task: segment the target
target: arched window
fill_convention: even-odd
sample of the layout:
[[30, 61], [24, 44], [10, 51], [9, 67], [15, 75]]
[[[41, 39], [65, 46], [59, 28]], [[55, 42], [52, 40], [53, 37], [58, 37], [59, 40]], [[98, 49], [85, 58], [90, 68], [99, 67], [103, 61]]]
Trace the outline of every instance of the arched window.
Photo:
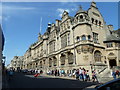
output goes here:
[[83, 19], [83, 15], [80, 15], [80, 19]]
[[89, 34], [88, 36], [88, 40], [91, 40], [91, 36]]
[[95, 20], [95, 24], [97, 25], [98, 24], [98, 20]]
[[99, 26], [101, 26], [101, 21], [99, 21]]
[[92, 23], [94, 23], [94, 19], [92, 17], [91, 21], [92, 19]]
[[76, 39], [78, 40], [76, 41], [80, 41], [80, 37], [78, 35]]
[[97, 62], [101, 62], [101, 55], [102, 55], [100, 51], [96, 50], [98, 51], [95, 51], [94, 56], [95, 61]]
[[84, 34], [82, 37], [82, 40], [86, 40], [86, 36]]
[[52, 65], [52, 59], [50, 57], [49, 62], [49, 67], [53, 66]]
[[53, 60], [53, 65], [56, 66], [57, 64], [57, 59], [54, 55]]
[[74, 59], [73, 54], [74, 53], [68, 52], [68, 62], [69, 64], [73, 64]]
[[60, 58], [61, 62], [61, 65], [65, 65], [65, 60], [66, 56], [63, 54], [62, 53]]

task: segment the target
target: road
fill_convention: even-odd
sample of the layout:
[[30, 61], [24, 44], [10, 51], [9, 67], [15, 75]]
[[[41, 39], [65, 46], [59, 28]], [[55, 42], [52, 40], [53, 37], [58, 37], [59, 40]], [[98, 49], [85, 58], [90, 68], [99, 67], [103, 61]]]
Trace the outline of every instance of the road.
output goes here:
[[44, 76], [40, 76], [36, 78], [34, 77], [32, 76], [34, 75], [25, 75], [21, 73], [15, 73], [13, 77], [9, 82], [8, 80], [8, 85], [10, 89], [11, 90], [13, 88], [22, 88], [20, 89], [25, 88], [79, 88], [80, 90], [88, 86], [94, 85], [98, 83], [88, 82], [82, 81], [69, 79], [53, 78]]

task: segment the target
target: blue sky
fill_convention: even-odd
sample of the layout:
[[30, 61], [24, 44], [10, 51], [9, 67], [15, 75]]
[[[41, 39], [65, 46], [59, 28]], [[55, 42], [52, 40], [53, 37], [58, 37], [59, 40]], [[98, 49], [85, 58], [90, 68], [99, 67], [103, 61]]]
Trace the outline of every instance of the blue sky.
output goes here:
[[[42, 34], [46, 31], [47, 25], [50, 21], [50, 23], [55, 23], [55, 19], [61, 19], [61, 17], [60, 17], [63, 11], [66, 10], [69, 12], [70, 16], [74, 16], [78, 9], [79, 9], [79, 5], [82, 5], [83, 9], [86, 10], [89, 8], [91, 3], [90, 2], [86, 3], [88, 2], [81, 3], [83, 2], [3, 2], [2, 5], [2, 26], [5, 37], [5, 45], [4, 52], [3, 52], [6, 57], [6, 65], [10, 63], [10, 59], [11, 61], [15, 55], [21, 56], [24, 55], [24, 54], [30, 45], [36, 41], [37, 41], [38, 34], [40, 31], [40, 19], [42, 16]], [[97, 6], [99, 10], [103, 16], [107, 24], [111, 24], [113, 25], [115, 30], [118, 29], [118, 3], [116, 2], [96, 2]], [[1, 20], [1, 15], [0, 18]]]

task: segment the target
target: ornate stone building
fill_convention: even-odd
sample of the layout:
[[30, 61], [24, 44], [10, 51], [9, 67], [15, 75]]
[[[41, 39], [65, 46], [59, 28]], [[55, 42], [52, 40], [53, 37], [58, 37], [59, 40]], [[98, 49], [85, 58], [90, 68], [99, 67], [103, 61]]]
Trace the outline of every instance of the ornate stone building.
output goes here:
[[111, 25], [106, 25], [106, 24], [102, 15], [97, 7], [95, 2], [92, 2], [90, 8], [86, 11], [84, 11], [81, 6], [79, 9], [74, 16], [74, 17], [69, 16], [69, 13], [66, 11], [63, 12], [61, 20], [56, 20], [56, 23], [48, 24], [47, 30], [46, 31], [43, 35], [39, 34], [37, 42], [31, 45], [24, 55], [24, 63], [23, 68], [28, 69], [40, 69], [46, 72], [46, 71], [50, 70], [59, 69], [64, 69], [66, 73], [69, 72], [69, 73], [73, 71], [74, 69], [78, 69], [79, 67], [83, 67], [90, 70], [93, 69], [102, 70], [107, 67], [111, 68], [114, 66], [120, 66], [120, 30], [113, 30], [113, 26]]
[[12, 69], [17, 70], [23, 69], [23, 63], [24, 57], [22, 56], [14, 56], [14, 57], [11, 61], [11, 62], [7, 67], [8, 69]]

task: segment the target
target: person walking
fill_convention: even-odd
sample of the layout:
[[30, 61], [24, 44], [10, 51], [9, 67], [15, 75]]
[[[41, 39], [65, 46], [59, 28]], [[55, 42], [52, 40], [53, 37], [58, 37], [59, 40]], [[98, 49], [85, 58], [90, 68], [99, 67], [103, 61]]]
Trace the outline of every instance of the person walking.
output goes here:
[[90, 81], [89, 70], [86, 70], [86, 81]]
[[113, 69], [112, 71], [112, 75], [115, 80], [116, 78], [116, 73]]
[[96, 70], [92, 71], [92, 77], [94, 83], [96, 79], [97, 83], [98, 81], [96, 74], [96, 71], [94, 71]]
[[76, 72], [76, 80], [79, 80], [79, 69], [77, 69]]

